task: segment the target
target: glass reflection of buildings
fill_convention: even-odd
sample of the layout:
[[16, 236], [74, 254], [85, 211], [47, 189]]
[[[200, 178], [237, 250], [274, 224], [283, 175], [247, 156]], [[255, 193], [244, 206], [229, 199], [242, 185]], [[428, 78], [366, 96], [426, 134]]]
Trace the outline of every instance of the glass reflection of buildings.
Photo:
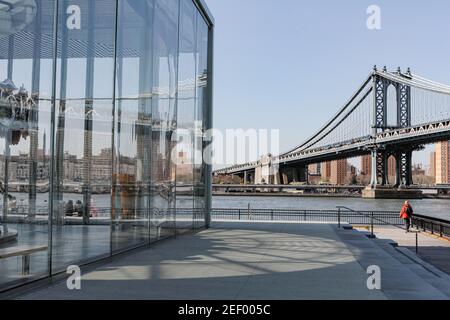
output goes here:
[[[3, 199], [1, 203], [0, 251], [6, 249], [16, 252], [16, 256], [0, 260], [0, 291], [21, 283], [60, 272], [73, 263], [82, 264], [154, 242], [180, 232], [191, 231], [208, 226], [211, 200], [211, 168], [201, 156], [209, 143], [204, 133], [212, 126], [212, 48], [213, 20], [203, 0], [1, 0], [0, 5], [0, 81], [5, 79], [0, 85], [0, 189]], [[35, 249], [29, 258], [31, 265], [30, 274], [21, 274], [23, 246]], [[189, 143], [183, 142], [183, 149], [177, 150], [179, 144], [178, 129], [189, 130]], [[181, 157], [182, 161], [175, 161], [174, 157]]]

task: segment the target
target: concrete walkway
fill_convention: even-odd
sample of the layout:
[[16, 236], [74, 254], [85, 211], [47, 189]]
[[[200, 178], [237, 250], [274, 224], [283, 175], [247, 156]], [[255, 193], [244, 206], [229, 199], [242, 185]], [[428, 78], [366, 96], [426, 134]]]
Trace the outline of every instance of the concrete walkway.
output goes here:
[[[165, 241], [150, 248], [121, 257], [84, 274], [82, 278], [82, 289], [78, 291], [69, 291], [64, 281], [44, 288], [21, 297], [19, 299], [129, 299], [133, 300], [148, 299], [190, 300], [195, 299], [258, 300], [262, 299], [287, 300], [316, 299], [406, 299], [410, 300], [429, 299], [450, 299], [450, 277], [438, 270], [424, 264], [421, 260], [390, 245], [393, 240], [369, 239], [364, 232], [347, 229], [339, 229], [334, 224], [239, 222], [215, 222], [212, 229], [203, 231], [195, 235], [187, 235]], [[378, 266], [381, 271], [381, 290], [368, 290], [366, 269], [371, 266]], [[392, 236], [399, 236], [398, 230]]]
[[[21, 299], [219, 299], [352, 299], [386, 299], [386, 294], [381, 291], [368, 290], [366, 285], [368, 276], [361, 263], [340, 238], [336, 226], [323, 224], [265, 223], [219, 223], [215, 222], [212, 229], [193, 235], [186, 235], [160, 243], [151, 248], [120, 258], [82, 276], [82, 289], [78, 291], [69, 291], [64, 282], [55, 284], [22, 297]], [[360, 239], [367, 240], [363, 235], [359, 235]]]
[[[450, 241], [421, 231], [418, 235], [418, 246], [419, 244], [418, 256], [425, 261], [446, 273], [450, 276]], [[392, 240], [402, 247], [404, 247], [415, 253], [415, 229], [412, 229], [412, 233], [406, 233], [394, 227], [385, 226], [383, 227], [376, 227], [374, 230], [376, 237], [380, 239], [387, 239]]]

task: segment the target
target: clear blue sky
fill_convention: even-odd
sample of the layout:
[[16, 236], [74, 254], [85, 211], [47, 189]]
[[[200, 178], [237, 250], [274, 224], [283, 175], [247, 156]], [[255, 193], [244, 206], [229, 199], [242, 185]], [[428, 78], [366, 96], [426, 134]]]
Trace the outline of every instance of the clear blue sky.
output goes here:
[[[413, 72], [450, 85], [450, 0], [421, 1], [401, 0], [370, 1], [362, 0], [317, 0], [313, 1], [289, 0], [206, 0], [216, 20], [215, 47], [215, 109], [214, 124], [217, 129], [236, 128], [271, 128], [280, 129], [282, 150], [286, 150], [307, 138], [337, 111], [355, 91], [376, 64], [381, 67], [385, 65], [390, 69], [411, 67]], [[382, 30], [370, 31], [366, 25], [368, 15], [366, 11], [369, 5], [377, 5], [381, 8]], [[426, 152], [415, 155], [415, 162], [427, 162]]]

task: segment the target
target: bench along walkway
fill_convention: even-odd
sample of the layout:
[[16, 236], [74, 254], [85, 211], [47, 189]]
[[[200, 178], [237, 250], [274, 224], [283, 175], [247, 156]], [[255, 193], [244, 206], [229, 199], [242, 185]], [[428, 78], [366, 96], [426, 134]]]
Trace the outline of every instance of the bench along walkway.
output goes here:
[[30, 255], [41, 251], [45, 251], [49, 248], [46, 246], [31, 246], [26, 245], [22, 246], [18, 246], [0, 249], [0, 259], [10, 258], [11, 257], [22, 256], [22, 275], [26, 276], [30, 274]]
[[[80, 290], [68, 290], [65, 280], [22, 296], [21, 299], [175, 299], [179, 300], [202, 299], [257, 299], [356, 299], [360, 300], [377, 299], [448, 299], [450, 295], [433, 285], [421, 276], [428, 276], [427, 269], [420, 274], [404, 268], [403, 263], [363, 233], [355, 230], [338, 229], [337, 225], [324, 223], [214, 222], [212, 228], [193, 235], [186, 235], [165, 241], [154, 247], [116, 258], [111, 262], [83, 273]], [[367, 286], [367, 268], [373, 265], [380, 266], [382, 273], [382, 290], [369, 290]]]

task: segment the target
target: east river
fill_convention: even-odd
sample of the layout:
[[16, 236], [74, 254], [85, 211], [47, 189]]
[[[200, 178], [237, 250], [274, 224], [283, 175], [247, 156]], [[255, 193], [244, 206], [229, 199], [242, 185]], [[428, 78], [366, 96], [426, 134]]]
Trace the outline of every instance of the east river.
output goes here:
[[[248, 208], [249, 203], [251, 208], [260, 209], [285, 209], [316, 210], [332, 210], [339, 206], [344, 206], [354, 210], [381, 211], [400, 211], [404, 200], [378, 200], [357, 198], [353, 198], [301, 197], [278, 197], [274, 196], [266, 197], [256, 196], [258, 197], [246, 196], [213, 196], [213, 208]], [[424, 199], [422, 200], [412, 200], [411, 202], [416, 214], [419, 214], [444, 219], [450, 221], [450, 200], [442, 199]]]

